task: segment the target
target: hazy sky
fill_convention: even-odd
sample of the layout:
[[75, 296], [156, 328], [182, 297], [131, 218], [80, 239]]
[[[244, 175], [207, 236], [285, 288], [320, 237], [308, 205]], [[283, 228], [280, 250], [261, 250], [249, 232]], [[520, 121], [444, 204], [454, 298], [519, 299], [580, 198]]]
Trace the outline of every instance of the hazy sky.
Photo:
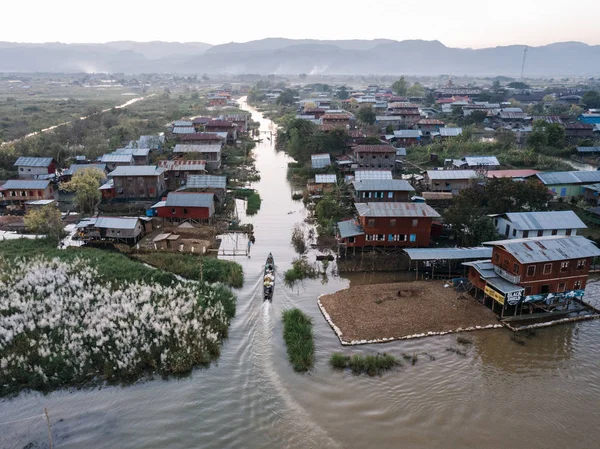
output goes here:
[[35, 42], [104, 42], [118, 40], [153, 41], [192, 41], [216, 44], [234, 41], [241, 42], [269, 37], [332, 39], [372, 39], [377, 38], [438, 40], [448, 46], [477, 48], [513, 44], [541, 45], [561, 41], [580, 41], [590, 44], [600, 44], [600, 2], [596, 0], [582, 0], [572, 3], [556, 0], [505, 0], [497, 1], [465, 0], [430, 0], [419, 2], [400, 0], [297, 0], [228, 0], [224, 1], [204, 0], [166, 2], [155, 0], [104, 0], [96, 2], [83, 2], [79, 0], [30, 0], [26, 2], [3, 0], [0, 9], [3, 20], [0, 29], [0, 41]]

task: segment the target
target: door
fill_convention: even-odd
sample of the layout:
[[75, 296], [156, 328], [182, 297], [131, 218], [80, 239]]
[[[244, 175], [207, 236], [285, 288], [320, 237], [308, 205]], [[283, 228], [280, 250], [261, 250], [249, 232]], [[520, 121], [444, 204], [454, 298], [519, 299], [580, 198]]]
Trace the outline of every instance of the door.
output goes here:
[[567, 193], [567, 189], [568, 188], [565, 187], [561, 188], [560, 195], [561, 197], [565, 197]]

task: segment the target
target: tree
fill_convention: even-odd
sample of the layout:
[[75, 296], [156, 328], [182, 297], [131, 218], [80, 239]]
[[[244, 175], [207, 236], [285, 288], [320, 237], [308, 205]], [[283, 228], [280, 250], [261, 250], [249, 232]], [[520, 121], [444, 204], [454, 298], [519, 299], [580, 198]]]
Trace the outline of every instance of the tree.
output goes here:
[[390, 124], [386, 126], [385, 130], [386, 134], [390, 135], [394, 133], [394, 129], [393, 125]]
[[577, 117], [583, 113], [584, 111], [584, 109], [578, 105], [572, 104], [569, 110], [569, 115], [573, 117]]
[[545, 128], [545, 133], [546, 131], [548, 145], [556, 148], [560, 148], [564, 146], [565, 133], [565, 129], [559, 124], [554, 123], [552, 124], [547, 124]]
[[78, 172], [73, 176], [72, 180], [63, 186], [63, 189], [67, 191], [75, 192], [75, 202], [78, 208], [81, 213], [93, 213], [96, 206], [101, 198], [101, 194], [99, 190], [102, 181], [105, 177], [104, 173], [99, 169], [93, 168], [88, 168]]
[[46, 235], [51, 239], [59, 240], [64, 235], [64, 224], [62, 221], [61, 213], [54, 203], [38, 208], [33, 208], [28, 211], [24, 217], [24, 221], [25, 227], [33, 233]]
[[540, 150], [548, 144], [548, 140], [547, 135], [544, 130], [545, 122], [543, 121], [536, 121], [533, 125], [533, 129], [527, 139], [527, 145], [532, 148], [536, 151]]
[[296, 100], [295, 98], [298, 94], [298, 92], [294, 90], [290, 89], [285, 89], [280, 95], [275, 102], [279, 105], [291, 105], [295, 104]]
[[361, 107], [357, 113], [357, 116], [358, 120], [362, 122], [363, 124], [370, 125], [374, 124], [376, 119], [376, 114], [370, 105], [365, 107]]
[[508, 85], [507, 83], [507, 87], [515, 89], [529, 89], [530, 87], [529, 85], [523, 82], [520, 82], [516, 81], [514, 82], [510, 82]]
[[397, 81], [392, 84], [392, 90], [399, 96], [407, 96], [408, 84], [405, 79], [403, 75]]
[[414, 97], [421, 98], [425, 97], [425, 90], [423, 86], [419, 83], [418, 82], [410, 86], [407, 90], [407, 95], [410, 97]]
[[548, 94], [543, 97], [543, 102], [548, 103], [552, 103], [556, 100], [555, 96], [551, 94]]
[[513, 98], [512, 98], [507, 101], [510, 103], [511, 107], [520, 108], [522, 107], [522, 104], [517, 100]]
[[600, 93], [597, 91], [589, 90], [591, 91], [586, 92], [581, 99], [581, 104], [585, 105], [588, 109], [596, 108], [600, 108]]
[[345, 86], [341, 86], [338, 91], [337, 96], [340, 100], [344, 100], [348, 99], [349, 96], [347, 88]]

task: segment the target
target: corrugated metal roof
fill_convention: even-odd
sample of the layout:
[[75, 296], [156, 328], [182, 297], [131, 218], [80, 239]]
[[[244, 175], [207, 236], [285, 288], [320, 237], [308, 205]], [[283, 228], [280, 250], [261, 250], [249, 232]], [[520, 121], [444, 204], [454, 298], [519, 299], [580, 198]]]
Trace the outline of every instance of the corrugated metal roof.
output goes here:
[[138, 156], [136, 157], [144, 156], [148, 156], [151, 150], [148, 148], [122, 148], [120, 149], [116, 149], [112, 154], [127, 155]]
[[15, 161], [14, 166], [38, 167], [48, 167], [52, 163], [53, 159], [52, 157], [27, 157], [21, 156]]
[[410, 192], [415, 190], [408, 182], [404, 180], [388, 179], [363, 179], [365, 180], [355, 181], [353, 183], [355, 190], [360, 191], [406, 191]]
[[168, 171], [201, 171], [205, 170], [206, 166], [206, 161], [202, 160], [162, 160], [158, 162], [158, 166]]
[[487, 178], [524, 178], [532, 176], [540, 172], [537, 170], [525, 169], [511, 169], [507, 170], [496, 170], [487, 172]]
[[323, 168], [327, 166], [331, 165], [331, 159], [329, 153], [324, 153], [326, 154], [315, 154], [311, 155], [312, 168]]
[[165, 140], [165, 136], [161, 135], [142, 135], [137, 142], [139, 148], [143, 148], [158, 149]]
[[139, 218], [135, 217], [98, 217], [95, 222], [94, 227], [98, 228], [111, 229], [134, 229], [139, 221]]
[[109, 154], [104, 154], [101, 159], [101, 162], [106, 163], [133, 163], [133, 156], [130, 154], [119, 154], [111, 153]]
[[600, 256], [600, 249], [591, 241], [582, 236], [550, 236], [536, 238], [505, 240], [488, 242], [484, 242], [484, 245], [497, 246], [501, 246], [521, 263], [532, 263], [547, 262]]
[[174, 128], [173, 129], [173, 134], [194, 134], [196, 133], [196, 129], [195, 128], [190, 126], [190, 127], [179, 126]]
[[512, 223], [514, 228], [518, 230], [538, 230], [561, 229], [582, 229], [587, 227], [573, 211], [566, 211], [531, 212], [511, 213], [507, 213], [503, 215]]
[[173, 122], [173, 126], [176, 127], [191, 127], [193, 126], [193, 122], [191, 121], [186, 121], [181, 120]]
[[182, 135], [180, 139], [182, 142], [193, 141], [220, 141], [224, 140], [224, 137], [216, 133], [195, 133], [191, 134]]
[[462, 134], [462, 128], [458, 127], [443, 127], [445, 128], [440, 128], [439, 131], [441, 137], [454, 137], [458, 136]]
[[345, 238], [352, 237], [365, 234], [364, 232], [355, 220], [349, 220], [345, 221], [339, 222], [337, 224], [339, 232], [341, 238]]
[[154, 166], [144, 165], [140, 165], [138, 166], [119, 166], [113, 171], [109, 175], [110, 177], [121, 176], [157, 176], [164, 173], [165, 169]]
[[423, 203], [383, 202], [379, 203], [356, 203], [355, 206], [359, 215], [365, 217], [403, 217], [426, 218], [438, 218], [441, 216], [435, 210], [428, 205]]
[[466, 156], [461, 159], [470, 167], [475, 166], [499, 166], [500, 164], [498, 160], [495, 156]]
[[114, 181], [113, 179], [109, 179], [108, 181], [101, 186], [100, 185], [99, 190], [109, 190], [114, 188]]
[[600, 171], [569, 171], [565, 172], [548, 172], [536, 174], [537, 178], [546, 185], [583, 184], [587, 183], [592, 184], [600, 182]]
[[214, 198], [213, 193], [202, 193], [180, 192], [170, 192], [167, 197], [165, 204], [166, 207], [209, 207], [213, 204]]
[[173, 150], [174, 153], [188, 153], [192, 152], [203, 153], [217, 153], [221, 152], [221, 145], [203, 145], [181, 144], [176, 144]]
[[334, 174], [316, 174], [315, 177], [315, 182], [316, 184], [335, 183], [337, 182], [337, 176]]
[[406, 156], [407, 154], [407, 152], [406, 148], [396, 148], [396, 156]]
[[186, 188], [215, 188], [226, 189], [226, 176], [202, 175], [192, 175], [187, 178]]
[[17, 190], [22, 189], [41, 190], [45, 190], [49, 186], [50, 182], [49, 180], [27, 180], [8, 180], [4, 185], [0, 186], [0, 190]]
[[392, 179], [392, 174], [390, 170], [355, 170], [355, 180], [358, 181], [370, 179]]
[[395, 148], [388, 144], [373, 144], [371, 145], [358, 145], [353, 148], [353, 153], [395, 153]]
[[41, 199], [43, 200], [38, 200], [28, 201], [25, 203], [26, 205], [35, 206], [43, 206], [55, 203], [56, 200], [52, 199]]
[[426, 172], [426, 173], [430, 180], [458, 180], [475, 178], [479, 175], [473, 170], [430, 170]]
[[578, 145], [577, 150], [580, 153], [591, 153], [600, 152], [600, 146], [585, 147], [579, 146]]
[[403, 250], [407, 253], [411, 260], [455, 260], [478, 259], [488, 259], [492, 257], [492, 248], [488, 247], [470, 247], [462, 248], [412, 248]]
[[423, 131], [419, 130], [407, 129], [409, 130], [400, 130], [394, 131], [394, 137], [397, 138], [419, 138], [422, 136], [422, 132]]
[[73, 164], [67, 169], [62, 173], [65, 175], [73, 175], [81, 171], [88, 169], [96, 169], [102, 171], [106, 175], [106, 164]]

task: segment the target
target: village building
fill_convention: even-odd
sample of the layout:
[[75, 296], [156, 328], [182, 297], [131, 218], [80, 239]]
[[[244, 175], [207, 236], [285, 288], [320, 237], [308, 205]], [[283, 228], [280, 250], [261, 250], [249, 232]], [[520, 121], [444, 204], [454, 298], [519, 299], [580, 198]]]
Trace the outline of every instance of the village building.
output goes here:
[[185, 187], [179, 190], [192, 190], [196, 192], [213, 193], [218, 200], [221, 201], [226, 197], [226, 183], [227, 179], [226, 176], [204, 175], [190, 175], [187, 180]]
[[198, 175], [206, 173], [206, 162], [203, 160], [189, 160], [177, 159], [173, 160], [160, 160], [157, 166], [165, 170], [165, 181], [168, 191], [176, 190], [186, 185], [188, 178], [193, 175]]
[[420, 111], [417, 105], [412, 103], [404, 102], [393, 102], [388, 104], [387, 115], [399, 117], [402, 121], [402, 125], [411, 126], [421, 119]]
[[502, 126], [510, 128], [521, 127], [523, 126], [523, 124], [530, 121], [530, 117], [524, 112], [519, 108], [503, 108], [497, 115], [499, 121]]
[[12, 205], [21, 206], [30, 201], [55, 199], [55, 191], [50, 181], [48, 180], [22, 179], [17, 180], [9, 180], [0, 186], [0, 200], [3, 205]]
[[588, 228], [575, 213], [570, 211], [563, 211], [529, 212], [510, 213], [491, 215], [498, 234], [502, 235], [509, 239], [550, 236], [565, 236], [576, 235], [578, 229]]
[[323, 108], [304, 108], [302, 116], [303, 115], [305, 115], [314, 117], [314, 119], [318, 120], [322, 118], [325, 114], [327, 111]]
[[162, 150], [162, 148], [165, 142], [165, 135], [142, 135], [135, 143], [135, 148], [147, 148], [153, 151], [158, 151]]
[[573, 138], [588, 139], [594, 137], [594, 125], [587, 123], [575, 122], [577, 123], [569, 123], [564, 125], [565, 129], [565, 138]]
[[118, 199], [131, 200], [153, 200], [162, 195], [166, 189], [164, 175], [165, 169], [153, 166], [120, 166], [108, 175], [113, 182], [114, 197]]
[[87, 240], [107, 240], [119, 243], [134, 244], [138, 242], [146, 232], [150, 232], [152, 227], [150, 220], [143, 220], [137, 217], [95, 217], [81, 220], [76, 226], [80, 238]]
[[349, 220], [338, 223], [339, 234], [338, 239], [339, 244], [348, 248], [381, 247], [426, 247], [430, 245], [432, 223], [434, 218], [440, 218], [439, 214], [427, 204], [421, 203], [391, 202], [378, 202], [374, 203], [355, 203], [358, 216], [357, 220]]
[[437, 192], [457, 192], [470, 186], [471, 186], [478, 177], [476, 170], [428, 170], [425, 174], [424, 181], [430, 191]]
[[453, 160], [453, 166], [459, 169], [486, 170], [494, 170], [500, 167], [500, 164], [498, 160], [495, 156], [466, 156], [458, 160]]
[[539, 173], [539, 171], [530, 169], [510, 169], [508, 170], [495, 170], [487, 172], [486, 175], [489, 178], [510, 178], [516, 181], [522, 181]]
[[190, 134], [196, 132], [192, 122], [190, 121], [179, 120], [172, 123], [171, 129], [171, 133], [175, 135]]
[[371, 179], [377, 179], [381, 180], [386, 179], [392, 180], [393, 178], [391, 170], [355, 170], [354, 179], [356, 181]]
[[148, 148], [122, 148], [114, 151], [112, 154], [121, 155], [131, 155], [133, 158], [133, 165], [148, 165], [150, 161], [150, 154], [151, 150]]
[[17, 167], [17, 169], [20, 179], [47, 179], [56, 172], [57, 164], [56, 159], [49, 157], [28, 157], [20, 156], [13, 165]]
[[224, 120], [213, 120], [208, 123], [204, 125], [205, 131], [209, 133], [226, 133], [226, 141], [228, 145], [233, 145], [238, 137], [238, 133], [237, 126], [235, 123]]
[[184, 135], [180, 137], [179, 142], [182, 144], [214, 145], [217, 146], [222, 147], [226, 139], [222, 136], [216, 133], [207, 133], [199, 132], [201, 133], [196, 133]]
[[189, 144], [176, 144], [173, 150], [174, 154], [182, 156], [193, 152], [197, 159], [206, 161], [206, 167], [217, 171], [221, 166], [222, 161], [221, 158], [221, 145]]
[[211, 117], [197, 117], [193, 119], [192, 124], [198, 133], [199, 132], [204, 131], [204, 126], [208, 123], [213, 120]]
[[550, 172], [538, 173], [534, 176], [541, 182], [553, 193], [555, 197], [564, 198], [578, 197], [582, 195], [586, 186], [589, 186], [600, 183], [600, 171], [569, 171], [565, 172]]
[[380, 127], [381, 131], [385, 131], [390, 125], [392, 128], [392, 130], [396, 130], [400, 128], [404, 123], [404, 121], [400, 116], [384, 115], [382, 116], [376, 116], [375, 124]]
[[321, 154], [315, 154], [311, 155], [311, 165], [313, 169], [322, 169], [327, 167], [331, 165], [331, 159], [329, 154], [327, 153], [323, 153]]
[[600, 251], [593, 242], [581, 236], [550, 236], [547, 237], [514, 239], [488, 242], [483, 244], [493, 248], [491, 259], [465, 263], [469, 268], [468, 280], [476, 288], [477, 296], [491, 299], [492, 308], [499, 308], [501, 316], [518, 317], [509, 319], [521, 319], [524, 312], [530, 318], [556, 317], [569, 312], [575, 298], [581, 299], [584, 293], [589, 271], [593, 258], [600, 256]]
[[337, 178], [335, 174], [317, 174], [314, 179], [309, 179], [307, 183], [307, 189], [310, 195], [321, 195], [325, 193], [333, 191], [337, 183]]
[[387, 179], [366, 179], [352, 182], [353, 190], [353, 197], [355, 202], [409, 202], [411, 197], [415, 193], [415, 189], [405, 180]]
[[353, 148], [354, 158], [360, 167], [368, 168], [391, 169], [395, 169], [395, 156], [396, 150], [393, 146], [385, 144], [380, 145], [359, 145]]
[[445, 127], [445, 123], [441, 120], [435, 119], [425, 118], [427, 119], [421, 119], [415, 123], [415, 128], [421, 131], [423, 136], [429, 136], [433, 134], [438, 133], [440, 129]]
[[352, 115], [347, 112], [333, 113], [331, 111], [321, 116], [322, 123], [325, 127], [345, 129], [350, 127], [350, 123]]
[[595, 125], [599, 125], [600, 123], [600, 113], [585, 113], [578, 116], [578, 121], [579, 121], [583, 123]]
[[223, 118], [227, 121], [233, 123], [236, 127], [238, 133], [246, 133], [248, 130], [248, 116], [246, 115], [228, 115]]
[[462, 134], [462, 128], [458, 127], [444, 127], [439, 129], [439, 137], [443, 140], [452, 138], [456, 138]]
[[129, 166], [134, 165], [134, 160], [133, 155], [129, 154], [117, 154], [112, 153], [108, 154], [104, 154], [99, 161], [106, 166], [109, 171], [113, 171], [120, 166]]
[[410, 129], [404, 129], [400, 130], [395, 130], [391, 139], [393, 141], [398, 145], [405, 147], [415, 145], [420, 143], [422, 138], [422, 131], [418, 130]]
[[212, 222], [215, 211], [214, 194], [210, 193], [184, 192], [170, 192], [166, 198], [152, 206], [151, 210], [155, 211], [155, 215], [171, 223], [180, 223], [186, 221], [194, 224], [207, 223]]

